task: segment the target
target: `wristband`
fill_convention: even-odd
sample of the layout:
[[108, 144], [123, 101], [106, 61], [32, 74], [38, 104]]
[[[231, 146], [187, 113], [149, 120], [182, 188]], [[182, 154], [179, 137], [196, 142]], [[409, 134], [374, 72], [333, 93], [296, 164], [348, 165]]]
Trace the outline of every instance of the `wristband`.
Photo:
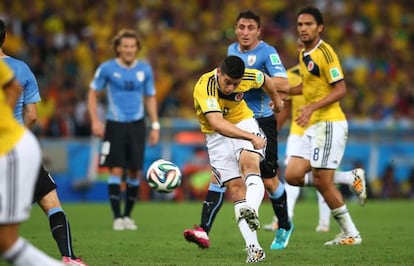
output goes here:
[[157, 121], [153, 121], [155, 122], [152, 122], [151, 126], [152, 130], [160, 130], [161, 127], [159, 122]]

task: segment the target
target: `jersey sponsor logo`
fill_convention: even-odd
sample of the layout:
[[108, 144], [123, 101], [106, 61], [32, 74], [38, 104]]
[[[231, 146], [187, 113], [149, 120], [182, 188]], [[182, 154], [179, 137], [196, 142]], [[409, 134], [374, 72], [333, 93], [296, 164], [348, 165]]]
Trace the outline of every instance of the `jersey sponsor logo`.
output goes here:
[[256, 61], [256, 55], [249, 55], [247, 59], [247, 64], [250, 66], [254, 65]]
[[145, 77], [145, 73], [143, 71], [140, 71], [136, 72], [136, 77], [138, 81], [143, 82]]
[[309, 61], [307, 65], [307, 69], [310, 71], [312, 71], [314, 67], [315, 66], [313, 61]]
[[339, 69], [336, 67], [332, 68], [329, 71], [330, 75], [333, 80], [335, 80], [342, 77], [341, 76]]
[[118, 72], [114, 72], [113, 75], [115, 78], [121, 78], [121, 74]]
[[239, 101], [238, 102], [242, 100], [244, 97], [244, 93], [236, 93], [234, 97], [235, 101]]
[[214, 98], [209, 98], [207, 99], [206, 100], [206, 105], [208, 109], [210, 109], [217, 110], [219, 107], [217, 100]]
[[281, 64], [281, 61], [278, 55], [279, 54], [271, 54], [269, 55], [271, 62], [271, 64], [274, 65]]

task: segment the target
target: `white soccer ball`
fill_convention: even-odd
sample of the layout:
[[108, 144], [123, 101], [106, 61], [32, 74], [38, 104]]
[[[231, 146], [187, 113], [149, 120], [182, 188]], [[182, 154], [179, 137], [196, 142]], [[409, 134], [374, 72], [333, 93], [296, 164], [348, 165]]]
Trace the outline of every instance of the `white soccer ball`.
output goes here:
[[153, 162], [149, 167], [146, 174], [146, 179], [150, 187], [156, 191], [162, 193], [170, 193], [175, 189], [179, 187], [182, 181], [182, 175], [180, 170], [178, 166], [172, 162], [164, 159], [160, 159]]

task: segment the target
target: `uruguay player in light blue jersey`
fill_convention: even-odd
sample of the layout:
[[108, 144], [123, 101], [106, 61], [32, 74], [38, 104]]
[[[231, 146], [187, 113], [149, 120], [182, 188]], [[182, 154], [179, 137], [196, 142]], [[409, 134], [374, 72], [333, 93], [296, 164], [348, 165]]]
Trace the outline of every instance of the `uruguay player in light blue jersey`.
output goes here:
[[[114, 37], [113, 46], [116, 57], [101, 64], [97, 69], [90, 85], [88, 100], [88, 108], [91, 120], [93, 134], [103, 139], [100, 154], [100, 165], [109, 167], [108, 192], [113, 215], [113, 230], [119, 231], [124, 230], [136, 230], [137, 226], [131, 217], [131, 213], [137, 197], [143, 165], [146, 134], [145, 117], [147, 113], [152, 126], [149, 136], [149, 145], [155, 145], [159, 140], [160, 125], [158, 120], [153, 73], [150, 65], [146, 62], [137, 60], [137, 54], [142, 46], [137, 33], [131, 29], [123, 29]], [[106, 89], [107, 112], [105, 124], [99, 119], [97, 109], [99, 94]], [[121, 186], [123, 170], [127, 170], [125, 208], [121, 212]]]
[[37, 117], [36, 108], [35, 104], [41, 100], [38, 85], [34, 75], [26, 63], [17, 59], [7, 56], [2, 59], [13, 69], [17, 79], [23, 88], [24, 89], [16, 104], [14, 111], [14, 116], [21, 124], [25, 124], [29, 129], [35, 124]]
[[[267, 144], [265, 158], [261, 164], [261, 175], [275, 214], [277, 216], [279, 228], [271, 245], [271, 249], [282, 249], [287, 246], [293, 229], [293, 225], [290, 220], [287, 212], [286, 195], [285, 189], [283, 183], [279, 181], [277, 173], [278, 167], [277, 124], [275, 115], [271, 107], [271, 101], [268, 95], [262, 90], [252, 90], [245, 93], [244, 98], [248, 105], [253, 111], [256, 119], [267, 137]], [[282, 91], [289, 87], [286, 70], [275, 48], [260, 39], [261, 27], [260, 17], [251, 11], [244, 11], [239, 14], [236, 20], [235, 32], [237, 37], [237, 42], [231, 44], [228, 48], [228, 55], [235, 55], [242, 58], [247, 68], [253, 68], [261, 70], [271, 77], [278, 90]], [[208, 234], [215, 218], [223, 202], [225, 189], [219, 186], [216, 181], [212, 178], [202, 211], [201, 223], [193, 229], [187, 229], [188, 241], [194, 242], [201, 247], [208, 247], [202, 243], [207, 243], [208, 238]], [[198, 235], [202, 236], [202, 239], [198, 240]]]
[[[56, 242], [62, 257], [62, 262], [72, 265], [88, 265], [82, 259], [75, 256], [72, 246], [72, 237], [69, 222], [59, 200], [56, 189], [57, 187], [52, 177], [46, 170], [43, 165], [41, 165], [35, 187], [33, 202], [37, 202], [44, 212], [48, 217], [51, 232]], [[6, 55], [1, 48], [6, 38], [5, 23], [0, 19], [0, 56], [10, 67], [14, 72], [16, 78], [24, 89], [18, 100], [14, 110], [14, 115], [17, 120], [29, 128], [33, 127], [37, 119], [37, 114], [36, 103], [41, 101], [38, 84], [36, 79], [33, 73], [25, 62]]]

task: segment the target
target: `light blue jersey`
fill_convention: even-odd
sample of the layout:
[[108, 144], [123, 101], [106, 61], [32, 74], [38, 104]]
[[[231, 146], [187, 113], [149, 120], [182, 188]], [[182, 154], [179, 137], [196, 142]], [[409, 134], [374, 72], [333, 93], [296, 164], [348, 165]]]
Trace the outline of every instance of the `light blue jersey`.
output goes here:
[[[239, 44], [236, 42], [232, 44], [228, 47], [227, 55], [234, 55], [242, 58], [247, 68], [252, 68], [260, 70], [272, 77], [280, 77], [287, 78], [286, 70], [275, 48], [263, 41], [260, 41], [254, 49], [246, 52], [241, 52], [239, 48]], [[262, 90], [251, 90], [246, 92], [244, 97], [250, 109], [254, 112], [255, 118], [268, 117], [273, 115], [273, 112], [270, 107], [269, 102], [271, 101], [269, 96]]]
[[32, 72], [25, 62], [11, 57], [3, 57], [4, 60], [10, 67], [14, 72], [16, 78], [19, 82], [23, 89], [23, 91], [18, 100], [14, 110], [14, 116], [20, 123], [24, 124], [23, 115], [23, 107], [28, 104], [40, 102], [41, 98], [40, 97], [38, 84], [33, 73]]
[[98, 91], [106, 90], [107, 104], [108, 102], [106, 119], [119, 122], [130, 122], [139, 120], [144, 118], [145, 112], [143, 98], [145, 96], [155, 96], [155, 90], [153, 74], [151, 66], [148, 63], [140, 61], [136, 61], [133, 66], [128, 68], [119, 64], [116, 59], [112, 59], [101, 64], [96, 71], [94, 78], [90, 85], [91, 89]]

